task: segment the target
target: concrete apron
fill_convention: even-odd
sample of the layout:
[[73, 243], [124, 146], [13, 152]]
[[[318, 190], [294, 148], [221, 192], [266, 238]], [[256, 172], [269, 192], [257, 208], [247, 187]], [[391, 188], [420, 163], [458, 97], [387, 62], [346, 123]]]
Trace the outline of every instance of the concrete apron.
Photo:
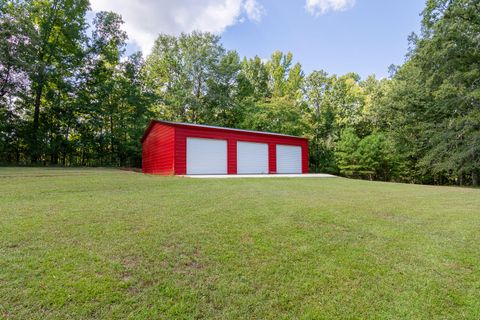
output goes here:
[[221, 174], [215, 175], [181, 175], [182, 177], [207, 179], [212, 178], [222, 179], [225, 178], [336, 178], [337, 176], [329, 174], [314, 173], [310, 174], [235, 174], [225, 175]]

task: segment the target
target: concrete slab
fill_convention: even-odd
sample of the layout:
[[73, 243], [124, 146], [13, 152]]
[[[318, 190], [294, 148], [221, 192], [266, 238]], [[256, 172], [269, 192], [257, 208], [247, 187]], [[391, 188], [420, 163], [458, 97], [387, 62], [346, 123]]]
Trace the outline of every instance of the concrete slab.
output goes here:
[[334, 178], [337, 176], [329, 174], [314, 173], [310, 174], [252, 174], [248, 175], [244, 174], [238, 175], [183, 175], [183, 177], [196, 178], [201, 178], [208, 179], [212, 178], [216, 179], [231, 178]]

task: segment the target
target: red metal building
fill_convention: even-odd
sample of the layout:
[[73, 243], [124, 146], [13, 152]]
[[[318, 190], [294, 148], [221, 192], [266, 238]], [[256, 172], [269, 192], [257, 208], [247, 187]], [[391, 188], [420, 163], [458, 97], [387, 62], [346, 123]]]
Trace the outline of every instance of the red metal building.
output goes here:
[[280, 134], [202, 125], [153, 120], [152, 119], [141, 140], [142, 144], [142, 169], [144, 173], [170, 175], [201, 174], [264, 174], [287, 173], [308, 173], [308, 140], [305, 138]]

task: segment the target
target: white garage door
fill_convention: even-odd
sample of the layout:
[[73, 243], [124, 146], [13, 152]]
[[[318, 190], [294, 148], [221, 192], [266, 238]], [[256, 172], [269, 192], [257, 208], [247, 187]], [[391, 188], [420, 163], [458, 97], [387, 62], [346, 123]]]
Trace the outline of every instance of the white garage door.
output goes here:
[[224, 140], [193, 138], [187, 138], [187, 174], [227, 174], [227, 141]]
[[242, 142], [238, 141], [237, 144], [237, 174], [268, 174], [268, 144], [260, 143]]
[[277, 145], [276, 148], [277, 170], [277, 173], [302, 173], [302, 162], [301, 147], [299, 146]]

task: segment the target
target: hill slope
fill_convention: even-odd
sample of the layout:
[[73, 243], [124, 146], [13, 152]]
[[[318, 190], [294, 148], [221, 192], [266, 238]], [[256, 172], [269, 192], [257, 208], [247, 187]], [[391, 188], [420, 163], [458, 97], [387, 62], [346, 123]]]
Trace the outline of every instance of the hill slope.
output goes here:
[[28, 169], [2, 168], [0, 175], [0, 317], [19, 319], [76, 318], [272, 318], [416, 318], [480, 318], [480, 189], [423, 186], [336, 179], [227, 179], [209, 180], [152, 176], [114, 170], [88, 169]]

